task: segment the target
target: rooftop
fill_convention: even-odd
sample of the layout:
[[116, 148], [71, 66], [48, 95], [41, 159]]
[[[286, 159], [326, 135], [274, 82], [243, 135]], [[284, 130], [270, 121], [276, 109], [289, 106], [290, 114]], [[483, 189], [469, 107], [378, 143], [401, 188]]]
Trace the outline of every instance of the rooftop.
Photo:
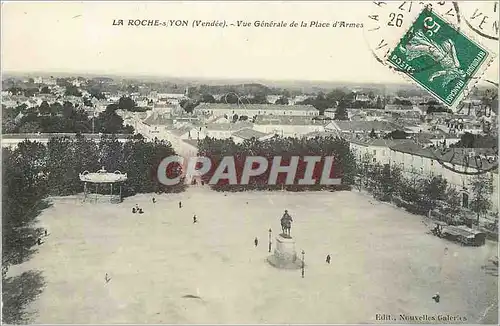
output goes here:
[[258, 139], [262, 137], [267, 135], [266, 133], [260, 132], [250, 128], [247, 128], [236, 131], [231, 135], [244, 139], [250, 139], [254, 138]]
[[[454, 164], [461, 166], [467, 166], [471, 168], [489, 169], [496, 165], [496, 162], [489, 162], [484, 159], [476, 159], [476, 155], [482, 155], [487, 157], [491, 157], [497, 155], [492, 149], [468, 148], [449, 148], [445, 150], [430, 148], [423, 148], [414, 142], [407, 142], [390, 146], [390, 149], [395, 151], [442, 161], [442, 162]], [[472, 156], [468, 155], [473, 152]]]
[[173, 119], [168, 115], [159, 115], [153, 114], [145, 119], [143, 122], [144, 123], [148, 125], [172, 125], [173, 123]]
[[306, 111], [317, 112], [318, 110], [311, 105], [290, 105], [268, 104], [246, 104], [240, 105], [236, 104], [214, 103], [202, 103], [195, 107], [195, 110], [251, 110], [256, 111], [261, 110], [292, 111]]
[[312, 118], [314, 117], [300, 116], [274, 115], [258, 115], [255, 119], [255, 124], [262, 125], [325, 125], [332, 120], [316, 120]]
[[208, 130], [218, 131], [229, 131], [233, 130], [236, 131], [247, 128], [250, 128], [254, 125], [250, 122], [244, 121], [238, 121], [240, 122], [232, 123], [210, 123], [205, 125]]
[[385, 121], [351, 121], [335, 120], [331, 122], [336, 125], [341, 131], [362, 131], [369, 132], [373, 129], [376, 131], [388, 131], [401, 130], [405, 128], [394, 123]]

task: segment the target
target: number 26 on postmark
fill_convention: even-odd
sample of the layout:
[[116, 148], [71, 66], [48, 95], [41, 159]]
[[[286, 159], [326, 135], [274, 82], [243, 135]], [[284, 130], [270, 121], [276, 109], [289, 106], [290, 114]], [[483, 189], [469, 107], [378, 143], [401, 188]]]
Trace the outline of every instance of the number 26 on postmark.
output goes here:
[[476, 83], [494, 58], [495, 54], [467, 36], [461, 31], [455, 28], [436, 13], [425, 7], [393, 50], [388, 53], [386, 60], [398, 73], [404, 74], [447, 106], [452, 109], [456, 108]]

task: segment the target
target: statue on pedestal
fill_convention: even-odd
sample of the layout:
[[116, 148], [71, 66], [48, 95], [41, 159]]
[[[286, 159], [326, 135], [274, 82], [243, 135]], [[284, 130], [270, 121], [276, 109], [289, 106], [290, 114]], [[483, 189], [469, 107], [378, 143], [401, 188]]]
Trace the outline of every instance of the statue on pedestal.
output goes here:
[[277, 268], [284, 269], [300, 269], [302, 264], [302, 260], [298, 256], [295, 247], [295, 240], [290, 235], [290, 231], [293, 218], [289, 215], [286, 209], [285, 212], [281, 220], [281, 224], [283, 232], [276, 237], [276, 243], [275, 247], [274, 254], [267, 258], [268, 262], [273, 266]]
[[282, 232], [283, 237], [287, 238], [291, 238], [290, 232], [291, 228], [291, 225], [293, 221], [292, 217], [289, 215], [287, 210], [285, 210], [285, 212], [282, 218], [281, 219], [281, 223], [283, 234]]

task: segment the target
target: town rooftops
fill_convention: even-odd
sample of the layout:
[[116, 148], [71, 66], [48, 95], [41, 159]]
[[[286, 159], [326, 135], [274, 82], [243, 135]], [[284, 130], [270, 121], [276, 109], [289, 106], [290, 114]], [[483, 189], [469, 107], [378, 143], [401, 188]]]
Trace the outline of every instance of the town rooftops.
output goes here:
[[165, 115], [159, 115], [153, 114], [145, 119], [143, 122], [144, 123], [148, 125], [172, 125], [173, 123], [173, 119], [169, 117], [171, 116]]
[[351, 143], [363, 146], [367, 146], [386, 147], [391, 148], [389, 147], [393, 146], [406, 143], [413, 143], [413, 141], [409, 139], [393, 139], [371, 138], [363, 138], [351, 137], [347, 140]]
[[258, 139], [267, 135], [266, 133], [260, 132], [250, 128], [247, 128], [239, 130], [232, 134], [233, 136], [238, 137], [244, 139], [250, 139], [254, 138]]
[[315, 132], [311, 132], [304, 135], [304, 137], [309, 138], [313, 138], [317, 137], [322, 138], [334, 137], [338, 137], [340, 135], [336, 132], [324, 131], [313, 131]]
[[242, 121], [234, 123], [212, 123], [206, 124], [206, 129], [216, 131], [229, 131], [233, 130], [235, 131], [247, 128], [250, 128], [254, 125], [250, 122]]
[[335, 120], [330, 123], [337, 125], [336, 126], [343, 132], [369, 132], [373, 129], [376, 131], [386, 131], [388, 132], [396, 130], [401, 130], [404, 128], [392, 122], [382, 121], [351, 121]]
[[[414, 142], [404, 142], [406, 143], [397, 144], [390, 147], [391, 150], [399, 152], [441, 161], [448, 165], [451, 164], [473, 168], [489, 169], [498, 163], [493, 161], [488, 162], [486, 158], [492, 159], [495, 155], [494, 149], [468, 148], [448, 148], [447, 150], [443, 151], [439, 149], [429, 148], [423, 148]], [[476, 159], [476, 155], [480, 155], [483, 159]], [[468, 161], [468, 165], [464, 163]]]
[[311, 105], [290, 105], [268, 104], [246, 104], [244, 103], [240, 105], [236, 104], [214, 103], [201, 103], [195, 107], [195, 110], [241, 110], [258, 111], [262, 110], [273, 111], [304, 111], [317, 112], [317, 109]]
[[257, 115], [255, 119], [255, 124], [258, 125], [325, 125], [332, 120], [316, 120], [312, 117], [304, 116], [298, 116], [276, 115]]

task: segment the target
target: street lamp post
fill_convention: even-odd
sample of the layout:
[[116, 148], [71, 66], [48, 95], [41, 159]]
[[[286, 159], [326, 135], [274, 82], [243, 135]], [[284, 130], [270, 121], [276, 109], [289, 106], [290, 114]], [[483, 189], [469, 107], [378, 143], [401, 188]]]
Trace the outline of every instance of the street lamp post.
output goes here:
[[304, 278], [305, 268], [305, 252], [303, 249], [301, 253], [302, 255], [302, 278]]
[[269, 253], [271, 252], [272, 244], [272, 230], [271, 228], [268, 230], [269, 234], [269, 244], [268, 249], [269, 247], [268, 251]]

